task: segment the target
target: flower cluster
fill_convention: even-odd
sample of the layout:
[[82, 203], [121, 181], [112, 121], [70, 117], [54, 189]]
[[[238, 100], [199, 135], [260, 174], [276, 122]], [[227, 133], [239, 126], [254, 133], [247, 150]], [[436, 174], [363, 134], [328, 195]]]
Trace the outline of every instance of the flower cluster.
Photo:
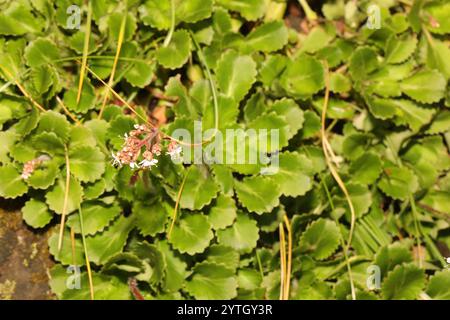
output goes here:
[[21, 177], [24, 180], [28, 180], [31, 175], [35, 170], [37, 168], [42, 164], [42, 162], [51, 159], [47, 156], [43, 155], [31, 160], [26, 162], [23, 167]]
[[[133, 169], [140, 169], [138, 168], [149, 169], [159, 163], [155, 156], [160, 156], [162, 151], [161, 139], [160, 134], [157, 129], [147, 127], [146, 125], [137, 125], [136, 123], [133, 130], [124, 135], [124, 144], [121, 150], [116, 153], [112, 153], [113, 165], [128, 165]], [[182, 148], [174, 141], [170, 141], [166, 154], [170, 156], [172, 160], [180, 160]]]

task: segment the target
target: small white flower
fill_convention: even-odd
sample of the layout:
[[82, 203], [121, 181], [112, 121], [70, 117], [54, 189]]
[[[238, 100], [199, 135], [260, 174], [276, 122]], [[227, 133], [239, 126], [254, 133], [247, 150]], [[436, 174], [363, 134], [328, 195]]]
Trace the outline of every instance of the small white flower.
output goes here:
[[182, 149], [182, 147], [181, 146], [177, 146], [170, 151], [166, 152], [167, 155], [171, 155], [170, 156], [173, 161], [179, 160], [181, 155]]
[[139, 163], [140, 166], [144, 168], [151, 168], [153, 166], [157, 166], [158, 161], [157, 159], [153, 159], [149, 160], [145, 159]]
[[31, 175], [27, 173], [23, 173], [22, 172], [21, 177], [23, 180], [27, 180], [30, 176]]
[[131, 169], [138, 169], [140, 168], [139, 164], [138, 164], [134, 162], [130, 162], [129, 166], [130, 166]]
[[450, 264], [450, 257], [447, 257], [446, 260], [447, 263]]
[[122, 164], [120, 160], [117, 156], [116, 154], [112, 153], [112, 159], [113, 157], [112, 164], [114, 166], [118, 165], [121, 166]]

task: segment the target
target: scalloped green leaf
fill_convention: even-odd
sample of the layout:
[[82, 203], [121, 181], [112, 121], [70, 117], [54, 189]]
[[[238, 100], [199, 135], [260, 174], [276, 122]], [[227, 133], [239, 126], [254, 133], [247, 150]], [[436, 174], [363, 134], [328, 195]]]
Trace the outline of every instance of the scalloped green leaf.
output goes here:
[[47, 225], [53, 218], [53, 214], [49, 210], [46, 204], [39, 200], [35, 199], [31, 199], [26, 202], [24, 207], [22, 209], [22, 216], [26, 223], [30, 226], [34, 228], [41, 228]]
[[124, 216], [120, 216], [117, 220], [102, 232], [95, 235], [86, 237], [86, 245], [88, 249], [90, 261], [98, 265], [102, 265], [113, 256], [122, 251], [127, 241], [129, 232], [131, 231], [134, 226], [134, 221], [132, 217], [126, 218]]
[[425, 285], [425, 275], [423, 270], [413, 264], [406, 264], [402, 265], [399, 265], [392, 271], [388, 274], [382, 285], [382, 294], [385, 299], [400, 300], [409, 300], [417, 298]]
[[216, 196], [219, 189], [207, 167], [194, 165], [190, 167], [186, 173], [188, 175], [185, 182], [182, 194], [180, 200], [180, 208], [186, 208], [192, 210], [198, 210], [202, 208], [206, 205], [210, 203]]
[[386, 44], [386, 62], [393, 64], [401, 63], [405, 61], [412, 55], [416, 48], [418, 40], [413, 36], [406, 35], [408, 36], [401, 36], [403, 37], [391, 36]]
[[241, 181], [235, 181], [235, 190], [240, 203], [250, 211], [259, 214], [266, 212], [270, 212], [272, 209], [279, 205], [279, 197], [281, 193], [278, 186], [274, 186], [271, 179], [263, 176], [254, 176], [245, 178]]
[[44, 38], [38, 38], [30, 43], [25, 50], [25, 55], [24, 55], [28, 65], [31, 67], [37, 67], [46, 64], [51, 64], [55, 63], [55, 60], [59, 59], [59, 51], [57, 47], [51, 40]]
[[217, 0], [216, 3], [225, 8], [230, 10], [239, 12], [243, 17], [247, 19], [252, 21], [256, 20], [262, 16], [265, 12], [266, 8], [266, 0], [248, 0], [244, 1], [236, 0]]
[[295, 197], [303, 195], [312, 188], [312, 180], [310, 176], [313, 164], [310, 159], [305, 156], [295, 152], [286, 152], [279, 154], [279, 166], [275, 174], [271, 176], [271, 180], [279, 186], [281, 193], [286, 196]]
[[[64, 93], [64, 97], [63, 101], [69, 110], [73, 111], [77, 113], [85, 113], [95, 107], [95, 103], [96, 97], [94, 88], [87, 77], [83, 81], [83, 86], [80, 101], [77, 103], [78, 86], [72, 86], [69, 90]], [[78, 80], [75, 82], [78, 83]]]
[[307, 99], [324, 88], [325, 84], [325, 71], [323, 65], [316, 58], [303, 54], [301, 54], [294, 60], [289, 61], [286, 69], [281, 76], [281, 84], [284, 90], [290, 95], [296, 98]]
[[56, 134], [60, 138], [64, 141], [67, 141], [69, 137], [70, 125], [65, 116], [52, 110], [50, 110], [41, 114], [37, 131], [38, 133], [45, 132], [52, 132]]
[[427, 287], [426, 293], [434, 300], [450, 300], [450, 293], [448, 289], [450, 285], [450, 270], [446, 270], [438, 271], [431, 277]]
[[226, 300], [234, 298], [237, 294], [237, 281], [232, 271], [221, 265], [212, 263], [205, 263], [207, 262], [198, 264], [194, 267], [192, 279], [186, 283], [186, 289], [188, 293], [197, 299], [202, 300]]
[[[157, 28], [159, 30], [169, 29], [171, 25], [171, 0], [146, 0], [139, 8], [140, 17], [144, 24]], [[211, 17], [213, 1], [211, 0], [174, 0], [175, 8], [175, 23], [176, 25], [183, 21], [185, 22], [192, 23]]]
[[240, 55], [235, 51], [229, 51], [224, 53], [218, 63], [215, 71], [218, 85], [218, 87], [222, 93], [229, 97], [232, 97], [237, 102], [241, 101], [248, 92], [256, 80], [256, 64], [250, 56], [244, 55]]
[[237, 210], [234, 199], [229, 196], [225, 195], [219, 195], [214, 206], [211, 209], [208, 216], [209, 221], [213, 229], [217, 230], [219, 229], [223, 229], [233, 224], [237, 214]]
[[[45, 196], [49, 208], [59, 214], [62, 214], [63, 210], [65, 193], [66, 189], [66, 181], [65, 177], [62, 177], [57, 180], [57, 182], [52, 188], [48, 190]], [[81, 203], [83, 194], [83, 189], [78, 180], [70, 176], [70, 178], [67, 207], [67, 213], [70, 213], [78, 209]]]
[[168, 216], [167, 210], [163, 203], [159, 200], [151, 204], [147, 204], [143, 202], [138, 202], [133, 205], [133, 213], [136, 217], [136, 221], [137, 227], [143, 236], [154, 236], [159, 233], [164, 232]]
[[8, 199], [12, 198], [16, 198], [22, 195], [27, 192], [28, 188], [21, 176], [21, 174], [16, 168], [11, 165], [8, 165], [0, 167], [0, 196]]
[[84, 250], [81, 238], [79, 237], [75, 237], [74, 245], [75, 251], [74, 249], [75, 255], [73, 255], [72, 247], [72, 243], [70, 235], [70, 230], [67, 228], [65, 228], [63, 236], [62, 245], [61, 250], [58, 250], [59, 233], [57, 229], [52, 233], [48, 239], [49, 251], [56, 261], [60, 262], [64, 265], [71, 265], [84, 266], [85, 264]]
[[11, 2], [7, 9], [2, 11], [0, 15], [0, 35], [11, 35], [16, 36], [28, 34], [38, 33], [42, 31], [45, 21], [40, 17], [35, 17], [31, 11], [31, 7], [25, 2], [17, 1], [19, 2]]
[[402, 167], [389, 166], [384, 168], [384, 172], [378, 186], [385, 194], [395, 199], [404, 200], [408, 198], [410, 194], [414, 193], [419, 187], [418, 179], [410, 169]]
[[169, 292], [173, 292], [179, 290], [183, 285], [185, 280], [188, 276], [187, 267], [186, 263], [179, 256], [178, 257], [172, 249], [171, 251], [169, 244], [165, 241], [159, 241], [156, 245], [164, 257], [166, 263], [166, 267], [162, 285], [165, 290]]
[[46, 189], [53, 185], [59, 173], [59, 166], [56, 160], [51, 160], [49, 161], [44, 161], [39, 167], [35, 169], [31, 175], [26, 181], [29, 186], [35, 189]]
[[[83, 216], [83, 223], [84, 231], [85, 235], [92, 235], [103, 230], [121, 213], [122, 209], [116, 204], [110, 205], [106, 205], [99, 202], [86, 202], [82, 204], [81, 208]], [[81, 233], [79, 213], [68, 216], [67, 225], [73, 229], [75, 233]]]
[[339, 245], [339, 229], [335, 222], [328, 219], [320, 218], [309, 225], [301, 237], [299, 247], [302, 252], [310, 254], [314, 258], [318, 260], [323, 260], [331, 256], [335, 252]]
[[207, 217], [199, 213], [190, 214], [185, 212], [174, 227], [169, 240], [173, 247], [182, 253], [186, 253], [190, 255], [203, 252], [208, 246], [214, 235]]
[[382, 171], [382, 163], [380, 158], [377, 154], [373, 153], [367, 153], [362, 155], [353, 162], [352, 163], [349, 168], [349, 172], [351, 175], [351, 179], [352, 181], [364, 184], [371, 184], [375, 182], [380, 175]]
[[93, 182], [97, 180], [102, 176], [105, 171], [105, 157], [103, 153], [97, 148], [85, 145], [87, 146], [80, 146], [70, 149], [69, 153], [70, 169], [72, 174], [78, 179], [83, 182]]
[[185, 30], [180, 29], [174, 32], [172, 39], [168, 46], [164, 47], [160, 47], [157, 52], [156, 56], [159, 63], [166, 68], [172, 69], [176, 69], [182, 67], [188, 60], [190, 55], [191, 47], [191, 41], [189, 33]]
[[288, 30], [283, 21], [272, 21], [264, 24], [258, 27], [249, 34], [246, 38], [245, 44], [252, 49], [256, 51], [270, 52], [279, 50], [287, 44], [288, 40]]
[[419, 102], [426, 103], [434, 103], [439, 101], [444, 98], [447, 82], [444, 76], [439, 72], [435, 70], [423, 70], [416, 73], [412, 76], [400, 82], [401, 89], [404, 93], [413, 99]]
[[253, 250], [256, 246], [257, 242], [259, 238], [259, 230], [256, 221], [245, 215], [241, 213], [237, 215], [236, 221], [229, 227], [223, 230], [218, 230], [217, 233], [218, 242], [223, 245], [231, 247], [243, 253], [249, 252]]

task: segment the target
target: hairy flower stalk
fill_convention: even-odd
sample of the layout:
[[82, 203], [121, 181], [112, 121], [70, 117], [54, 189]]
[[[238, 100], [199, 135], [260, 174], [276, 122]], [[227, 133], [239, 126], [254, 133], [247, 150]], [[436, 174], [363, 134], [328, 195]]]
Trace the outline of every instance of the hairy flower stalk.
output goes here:
[[[157, 129], [149, 127], [145, 125], [137, 125], [136, 123], [133, 130], [125, 134], [124, 139], [124, 144], [121, 150], [116, 153], [112, 153], [112, 162], [114, 166], [128, 165], [133, 169], [150, 169], [158, 164], [158, 160], [154, 156], [161, 156], [162, 150], [161, 137]], [[168, 146], [166, 154], [170, 156], [172, 160], [180, 160], [182, 149], [175, 141], [171, 141]]]

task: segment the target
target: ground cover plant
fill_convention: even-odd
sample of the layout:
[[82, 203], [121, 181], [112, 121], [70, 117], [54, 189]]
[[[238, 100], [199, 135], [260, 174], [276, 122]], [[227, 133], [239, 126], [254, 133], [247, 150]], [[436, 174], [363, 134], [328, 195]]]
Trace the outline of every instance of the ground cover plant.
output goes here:
[[[305, 1], [261, 0], [79, 0], [0, 0], [0, 197], [20, 204], [25, 223], [36, 230], [51, 230], [47, 245], [56, 265], [49, 271], [51, 291], [61, 299], [450, 299], [450, 273], [447, 259], [450, 255], [450, 83], [450, 2], [442, 0]], [[277, 139], [262, 147], [248, 133], [239, 136], [230, 153], [228, 132], [277, 132]], [[255, 162], [226, 162], [227, 156], [255, 152], [266, 156]], [[199, 138], [188, 142], [175, 136], [181, 130]], [[214, 149], [209, 158], [195, 152], [209, 147]]]

